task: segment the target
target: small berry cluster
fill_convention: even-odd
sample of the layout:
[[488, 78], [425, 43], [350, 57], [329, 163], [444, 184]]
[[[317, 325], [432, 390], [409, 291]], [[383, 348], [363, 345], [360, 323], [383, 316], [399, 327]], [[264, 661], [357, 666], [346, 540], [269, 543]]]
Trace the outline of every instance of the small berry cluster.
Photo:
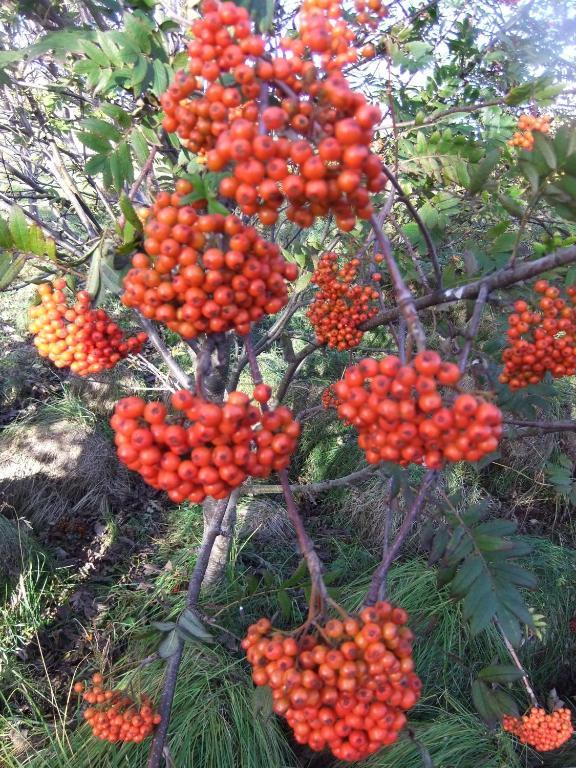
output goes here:
[[360, 263], [359, 259], [355, 258], [345, 263], [344, 267], [338, 267], [338, 255], [330, 252], [323, 254], [312, 276], [312, 282], [320, 288], [307, 312], [307, 316], [312, 323], [319, 343], [327, 343], [329, 347], [341, 350], [351, 349], [361, 342], [364, 333], [357, 326], [376, 314], [378, 308], [370, 303], [378, 298], [378, 292], [372, 287], [352, 284], [356, 277]]
[[[576, 306], [568, 306], [568, 299], [562, 298], [559, 288], [550, 285], [546, 280], [538, 280], [534, 286], [534, 291], [542, 296], [538, 303], [539, 309], [532, 311], [528, 302], [521, 300], [514, 303], [514, 312], [509, 316], [507, 336], [509, 345], [504, 349], [502, 357], [504, 368], [499, 380], [515, 390], [540, 382], [548, 371], [556, 378], [576, 374]], [[568, 287], [566, 292], [572, 305], [576, 305], [576, 287]]]
[[408, 616], [406, 611], [387, 602], [379, 602], [373, 607], [363, 609], [357, 618], [349, 617], [344, 620], [330, 620], [315, 633], [305, 635], [298, 639], [273, 631], [269, 619], [261, 619], [249, 628], [242, 645], [253, 668], [253, 682], [259, 686], [269, 686], [272, 690], [274, 711], [287, 720], [298, 743], [307, 744], [316, 752], [328, 748], [336, 758], [348, 761], [359, 760], [394, 742], [407, 721], [405, 712], [415, 705], [420, 695], [421, 681], [415, 673], [412, 652], [413, 633], [405, 626]]
[[556, 749], [569, 740], [573, 734], [573, 729], [570, 710], [566, 708], [559, 709], [550, 714], [546, 713], [542, 708], [532, 707], [528, 713], [519, 718], [507, 715], [503, 719], [503, 729], [517, 737], [521, 742], [529, 745], [540, 751], [550, 751]]
[[541, 117], [536, 117], [528, 114], [524, 114], [520, 116], [517, 124], [518, 130], [508, 142], [509, 146], [516, 146], [524, 149], [528, 151], [532, 151], [534, 147], [534, 133], [538, 132], [546, 134], [550, 131], [550, 125], [552, 117], [548, 115], [544, 115]]
[[387, 17], [389, 13], [387, 6], [383, 5], [382, 0], [355, 0], [354, 4], [357, 12], [356, 20], [358, 24], [373, 30], [377, 28], [381, 20]]
[[37, 287], [42, 303], [29, 309], [30, 320], [28, 328], [34, 336], [34, 344], [41, 356], [46, 357], [59, 368], [69, 367], [72, 372], [84, 376], [111, 368], [121, 359], [139, 352], [148, 335], [143, 333], [125, 339], [122, 331], [103, 309], [92, 310], [91, 305], [91, 295], [85, 291], [78, 291], [75, 302], [71, 307], [65, 295], [66, 281], [62, 278], [57, 278], [51, 284], [45, 283]]
[[[153, 487], [167, 491], [170, 498], [178, 504], [186, 499], [199, 504], [208, 496], [218, 499], [225, 498], [249, 476], [266, 478], [274, 470], [287, 469], [300, 433], [300, 426], [286, 406], [264, 411], [250, 403], [250, 397], [242, 392], [230, 392], [224, 405], [208, 402], [185, 389], [172, 394], [171, 405], [179, 414], [170, 414], [162, 402], [147, 402], [137, 397], [128, 397], [119, 401], [110, 422], [115, 434], [118, 457], [130, 469], [136, 471]], [[255, 390], [255, 399], [261, 403], [269, 399], [271, 390], [264, 384]]]
[[321, 398], [322, 402], [322, 406], [326, 409], [337, 408], [340, 403], [340, 401], [335, 392], [334, 388], [335, 384], [331, 384], [323, 389]]
[[[231, 171], [220, 183], [220, 195], [234, 200], [245, 215], [258, 215], [263, 225], [272, 225], [278, 218], [281, 205], [288, 200], [287, 217], [302, 227], [311, 226], [315, 218], [334, 211], [339, 228], [350, 231], [358, 218], [368, 218], [373, 212], [369, 193], [382, 191], [386, 183], [380, 160], [370, 149], [375, 127], [382, 117], [379, 108], [369, 105], [362, 94], [352, 89], [341, 72], [343, 66], [357, 58], [352, 32], [343, 20], [341, 4], [308, 0], [300, 15], [299, 36], [280, 40], [280, 53], [264, 56], [264, 39], [254, 33], [246, 12], [230, 3], [204, 0], [201, 18], [193, 23], [194, 40], [189, 44], [190, 73], [180, 72], [167, 93], [161, 98], [166, 114], [163, 124], [167, 131], [177, 131], [185, 144], [194, 151], [205, 153], [209, 171]], [[222, 72], [230, 80], [226, 85], [216, 82]], [[325, 80], [318, 72], [329, 72]]]
[[194, 338], [202, 333], [220, 333], [233, 329], [242, 336], [248, 333], [251, 324], [265, 315], [277, 313], [288, 302], [286, 280], [294, 280], [299, 272], [296, 265], [285, 261], [278, 246], [261, 238], [253, 227], [246, 226], [235, 215], [199, 214], [191, 205], [182, 205], [182, 199], [192, 191], [192, 184], [184, 180], [178, 180], [175, 193], [160, 192], [146, 217], [144, 247], [145, 253], [136, 253], [132, 260], [133, 267], [125, 276], [122, 303], [137, 308], [147, 317], [163, 323], [186, 339]]
[[355, 426], [359, 433], [358, 444], [365, 452], [367, 461], [372, 464], [387, 460], [405, 466], [411, 463], [422, 464], [431, 469], [439, 469], [445, 462], [476, 461], [497, 448], [502, 432], [502, 415], [499, 408], [471, 394], [458, 394], [451, 405], [445, 405], [438, 387], [454, 390], [462, 376], [456, 364], [443, 362], [435, 351], [419, 352], [410, 364], [403, 365], [398, 357], [392, 355], [380, 360], [366, 358], [347, 369], [342, 380], [335, 384], [335, 392], [341, 403], [338, 407], [338, 414], [341, 419]]
[[92, 677], [92, 685], [87, 686], [80, 681], [74, 685], [75, 692], [82, 695], [84, 700], [91, 705], [84, 712], [84, 717], [96, 737], [111, 743], [126, 742], [140, 743], [151, 734], [155, 726], [161, 722], [161, 716], [154, 712], [150, 699], [146, 695], [142, 696], [140, 702], [136, 703], [132, 698], [121, 691], [103, 686], [103, 676], [99, 673], [95, 673]]

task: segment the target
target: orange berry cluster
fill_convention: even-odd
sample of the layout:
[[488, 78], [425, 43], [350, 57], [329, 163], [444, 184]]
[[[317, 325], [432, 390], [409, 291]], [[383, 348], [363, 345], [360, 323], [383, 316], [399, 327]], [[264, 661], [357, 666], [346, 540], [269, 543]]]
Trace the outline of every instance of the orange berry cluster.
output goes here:
[[84, 700], [91, 705], [84, 712], [84, 717], [91, 728], [94, 736], [111, 743], [126, 742], [140, 743], [151, 734], [155, 726], [161, 722], [161, 716], [154, 711], [149, 697], [144, 694], [138, 704], [132, 698], [121, 691], [103, 686], [103, 676], [96, 672], [92, 677], [92, 685], [87, 686], [80, 681], [74, 685], [75, 692], [82, 695]]
[[[515, 390], [540, 382], [548, 371], [556, 378], [576, 374], [576, 307], [567, 305], [569, 300], [562, 298], [559, 288], [550, 285], [546, 280], [538, 280], [534, 286], [535, 292], [543, 297], [538, 301], [539, 310], [532, 311], [527, 301], [519, 300], [514, 303], [514, 312], [509, 315], [507, 335], [509, 344], [503, 352], [504, 369], [498, 380]], [[576, 287], [570, 287], [565, 290], [572, 305], [576, 305]]]
[[369, 28], [375, 30], [382, 19], [387, 17], [389, 12], [387, 6], [383, 5], [382, 0], [355, 0], [354, 4], [357, 12], [356, 19], [358, 24]]
[[296, 741], [318, 751], [328, 748], [336, 758], [348, 761], [359, 760], [394, 742], [407, 721], [404, 712], [414, 706], [420, 696], [421, 682], [415, 673], [412, 652], [413, 633], [405, 626], [408, 616], [406, 611], [387, 602], [379, 602], [373, 607], [363, 609], [357, 618], [350, 617], [342, 621], [335, 619], [318, 628], [318, 634], [307, 634], [298, 639], [273, 631], [269, 619], [261, 619], [250, 627], [242, 644], [253, 670], [253, 682], [259, 686], [269, 686], [272, 690], [274, 711], [286, 719], [293, 731]]
[[313, 325], [319, 343], [327, 343], [329, 347], [341, 350], [351, 349], [361, 342], [364, 333], [357, 326], [376, 314], [378, 308], [369, 304], [378, 297], [378, 292], [372, 287], [352, 284], [356, 277], [361, 260], [355, 258], [345, 263], [344, 267], [338, 267], [338, 254], [329, 252], [322, 255], [312, 277], [312, 282], [320, 288], [307, 312], [307, 316]]
[[503, 719], [503, 729], [517, 737], [521, 742], [529, 745], [540, 751], [550, 751], [556, 749], [569, 740], [573, 734], [570, 709], [564, 708], [558, 709], [550, 714], [546, 713], [542, 708], [532, 707], [528, 713], [519, 718], [507, 715]]
[[71, 307], [65, 295], [66, 281], [62, 278], [57, 278], [51, 284], [43, 283], [38, 288], [42, 303], [29, 309], [29, 330], [35, 337], [33, 342], [41, 356], [46, 357], [59, 368], [69, 367], [76, 374], [84, 376], [111, 368], [120, 360], [132, 353], [139, 353], [148, 335], [143, 333], [125, 339], [122, 331], [103, 309], [91, 310], [91, 295], [85, 291], [78, 291], [75, 302]]
[[321, 398], [322, 402], [322, 406], [326, 409], [337, 408], [340, 403], [340, 401], [336, 394], [334, 390], [334, 384], [330, 384], [323, 390]]
[[219, 333], [233, 329], [242, 336], [248, 333], [251, 324], [265, 315], [277, 313], [288, 302], [286, 280], [294, 280], [299, 272], [296, 265], [285, 261], [278, 246], [261, 238], [253, 227], [246, 226], [234, 215], [200, 214], [191, 206], [182, 204], [183, 197], [192, 191], [192, 184], [184, 180], [178, 180], [175, 193], [160, 192], [146, 217], [144, 247], [145, 253], [136, 253], [132, 260], [133, 267], [124, 278], [122, 302], [127, 306], [137, 308], [147, 317], [163, 323], [186, 339], [194, 338], [202, 333]]
[[[315, 0], [306, 3], [301, 15], [299, 37], [281, 39], [282, 53], [264, 56], [264, 39], [254, 34], [245, 12], [231, 3], [204, 0], [201, 18], [192, 25], [195, 39], [189, 46], [190, 73], [179, 73], [169, 91], [161, 99], [167, 114], [163, 123], [166, 130], [178, 132], [186, 145], [196, 152], [206, 152], [207, 167], [213, 172], [232, 171], [220, 184], [220, 195], [234, 200], [246, 215], [258, 215], [264, 226], [275, 223], [284, 200], [288, 200], [287, 217], [302, 227], [310, 226], [316, 217], [334, 211], [338, 226], [347, 232], [353, 228], [357, 217], [368, 218], [373, 212], [369, 193], [382, 191], [386, 183], [380, 160], [370, 150], [375, 125], [382, 119], [379, 108], [368, 105], [362, 93], [353, 91], [340, 71], [345, 64], [356, 59], [356, 51], [350, 44], [354, 36], [343, 21], [341, 4]], [[231, 79], [226, 85], [216, 82], [221, 72]], [[329, 75], [322, 80], [317, 65]]]
[[[191, 30], [195, 37], [188, 45], [189, 64], [188, 71], [180, 70], [168, 90], [160, 99], [165, 115], [162, 125], [167, 132], [177, 132], [183, 144], [193, 152], [203, 154], [214, 146], [217, 138], [229, 125], [232, 118], [240, 116], [250, 120], [257, 120], [258, 110], [252, 99], [259, 95], [259, 86], [252, 80], [243, 81], [242, 73], [246, 71], [251, 73], [255, 59], [263, 54], [265, 47], [263, 37], [253, 34], [248, 10], [231, 2], [215, 3], [206, 1], [203, 5], [203, 16], [192, 24]], [[222, 86], [218, 80], [232, 71], [234, 75], [234, 85]], [[202, 81], [206, 81], [206, 89], [202, 92]]]
[[507, 143], [511, 146], [516, 146], [531, 151], [534, 147], [534, 132], [540, 132], [545, 134], [550, 131], [550, 124], [552, 117], [548, 115], [544, 115], [541, 117], [537, 117], [527, 114], [520, 115], [517, 125], [518, 129]]
[[[138, 472], [150, 486], [167, 491], [171, 500], [179, 504], [186, 499], [199, 504], [208, 496], [218, 499], [225, 498], [249, 476], [267, 478], [273, 470], [279, 471], [288, 467], [300, 433], [300, 424], [294, 419], [290, 410], [284, 406], [264, 411], [251, 404], [249, 396], [239, 391], [230, 392], [224, 404], [209, 403], [186, 389], [172, 394], [171, 405], [179, 414], [170, 414], [162, 402], [146, 402], [138, 397], [127, 397], [117, 403], [110, 423], [115, 433], [115, 442], [119, 459], [130, 469]], [[254, 392], [260, 403], [271, 392], [264, 385]]]
[[411, 463], [422, 464], [431, 469], [439, 469], [445, 462], [476, 461], [497, 448], [502, 432], [502, 415], [499, 408], [471, 394], [458, 394], [451, 405], [444, 405], [438, 386], [450, 390], [456, 388], [461, 376], [456, 364], [443, 362], [435, 351], [422, 351], [410, 363], [403, 366], [398, 357], [392, 355], [379, 360], [365, 358], [347, 369], [342, 380], [335, 384], [335, 392], [341, 403], [338, 407], [338, 416], [356, 427], [359, 433], [358, 444], [365, 452], [367, 461], [372, 464], [387, 460], [405, 466]]

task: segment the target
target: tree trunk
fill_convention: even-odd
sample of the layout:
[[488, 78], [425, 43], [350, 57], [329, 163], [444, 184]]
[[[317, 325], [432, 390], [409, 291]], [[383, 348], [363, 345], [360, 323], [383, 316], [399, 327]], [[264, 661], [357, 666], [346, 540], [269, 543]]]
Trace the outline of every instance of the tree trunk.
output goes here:
[[[235, 528], [237, 504], [235, 500], [229, 506], [224, 517], [221, 527], [221, 532], [216, 539], [210, 555], [203, 583], [204, 588], [212, 587], [220, 581], [224, 575], [228, 560]], [[206, 530], [212, 518], [217, 504], [214, 500], [209, 499], [204, 502], [203, 508], [204, 518], [204, 529]]]

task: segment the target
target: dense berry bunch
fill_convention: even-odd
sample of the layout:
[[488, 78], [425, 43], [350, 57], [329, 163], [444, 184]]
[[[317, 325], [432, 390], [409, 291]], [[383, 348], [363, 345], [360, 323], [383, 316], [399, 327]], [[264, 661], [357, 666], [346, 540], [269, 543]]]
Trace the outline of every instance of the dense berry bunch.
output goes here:
[[298, 639], [273, 631], [269, 619], [262, 619], [250, 627], [242, 645], [252, 666], [254, 683], [259, 686], [269, 686], [272, 690], [274, 711], [288, 721], [298, 742], [318, 751], [328, 748], [339, 759], [350, 761], [359, 760], [394, 742], [407, 721], [404, 713], [415, 705], [420, 695], [421, 681], [415, 673], [412, 655], [413, 633], [405, 626], [408, 616], [405, 610], [393, 607], [390, 603], [381, 602], [372, 607], [363, 609], [358, 617], [329, 621], [315, 633], [305, 635]]
[[103, 686], [103, 678], [101, 674], [97, 673], [92, 676], [92, 685], [87, 686], [80, 682], [75, 684], [74, 690], [83, 696], [84, 700], [90, 705], [84, 712], [84, 717], [91, 728], [94, 736], [111, 743], [124, 742], [141, 742], [152, 733], [154, 727], [161, 722], [161, 716], [155, 712], [148, 697], [143, 695], [138, 703], [124, 692]]
[[[208, 402], [186, 390], [173, 393], [171, 403], [175, 413], [170, 413], [162, 402], [147, 402], [137, 397], [129, 397], [119, 401], [110, 422], [114, 432], [119, 459], [131, 469], [138, 472], [153, 487], [167, 491], [170, 498], [178, 503], [188, 499], [197, 504], [207, 496], [222, 500], [249, 476], [268, 477], [272, 471], [287, 469], [300, 432], [300, 426], [287, 407], [264, 411], [250, 402], [249, 396], [240, 392], [230, 392], [224, 405]], [[263, 393], [257, 390], [254, 398], [262, 402]]]
[[[386, 183], [380, 160], [369, 150], [375, 128], [382, 116], [378, 108], [368, 105], [362, 93], [353, 91], [340, 71], [345, 64], [356, 59], [356, 51], [350, 44], [354, 36], [342, 19], [341, 4], [309, 0], [301, 12], [298, 37], [281, 39], [282, 52], [263, 57], [264, 45], [262, 38], [254, 34], [246, 13], [231, 4], [204, 0], [202, 18], [193, 24], [195, 39], [190, 45], [190, 73], [179, 73], [169, 91], [161, 99], [166, 112], [164, 128], [177, 132], [193, 151], [207, 151], [206, 158], [210, 171], [231, 171], [219, 186], [222, 197], [233, 199], [246, 215], [258, 214], [263, 225], [274, 224], [283, 201], [288, 200], [287, 217], [301, 226], [310, 226], [315, 218], [334, 211], [339, 228], [347, 231], [353, 228], [357, 217], [368, 218], [373, 211], [369, 193], [382, 191]], [[226, 85], [216, 82], [222, 71], [231, 79]], [[324, 80], [320, 72], [329, 73]]]
[[[555, 378], [576, 374], [576, 307], [568, 305], [568, 300], [561, 297], [560, 290], [544, 280], [538, 280], [534, 286], [534, 290], [543, 297], [538, 301], [538, 310], [532, 310], [527, 302], [522, 300], [515, 302], [514, 311], [508, 318], [508, 344], [503, 353], [504, 368], [499, 380], [515, 390], [540, 382], [548, 370]], [[572, 305], [576, 305], [576, 287], [568, 287], [566, 292]]]
[[503, 720], [503, 726], [504, 730], [516, 736], [521, 742], [529, 745], [540, 751], [548, 751], [556, 749], [569, 740], [573, 734], [573, 729], [570, 710], [566, 708], [559, 709], [550, 714], [546, 713], [542, 708], [532, 707], [528, 713], [519, 718], [506, 715]]
[[[179, 71], [167, 92], [160, 99], [165, 115], [162, 125], [167, 132], [177, 132], [183, 144], [193, 152], [202, 154], [214, 147], [217, 138], [229, 125], [231, 119], [240, 116], [250, 120], [257, 120], [258, 110], [252, 99], [259, 95], [259, 87], [252, 78], [243, 77], [243, 73], [251, 73], [258, 57], [264, 53], [264, 39], [260, 36], [253, 34], [248, 10], [231, 2], [216, 3], [209, 0], [203, 4], [204, 15], [193, 22], [191, 30], [195, 38], [188, 44], [189, 64], [188, 71]], [[224, 87], [219, 81], [223, 75], [229, 76], [233, 72], [233, 84]]]
[[537, 117], [527, 114], [522, 114], [518, 121], [518, 130], [508, 142], [509, 146], [516, 146], [531, 151], [534, 147], [534, 132], [540, 132], [545, 134], [550, 131], [550, 124], [552, 117], [548, 115]]
[[279, 247], [261, 238], [253, 227], [246, 226], [235, 215], [199, 214], [191, 205], [182, 205], [182, 197], [193, 189], [190, 183], [180, 179], [176, 193], [160, 192], [146, 218], [144, 248], [147, 253], [137, 253], [132, 260], [133, 267], [124, 278], [123, 304], [137, 308], [147, 317], [162, 322], [185, 338], [193, 338], [203, 333], [219, 333], [233, 329], [240, 334], [248, 334], [251, 323], [266, 315], [278, 312], [288, 301], [286, 280], [294, 280], [298, 273], [297, 267], [283, 259]]
[[103, 309], [91, 309], [91, 296], [85, 291], [78, 292], [75, 302], [71, 307], [65, 295], [66, 284], [64, 279], [58, 278], [51, 283], [41, 284], [38, 288], [42, 303], [29, 309], [29, 331], [35, 336], [34, 343], [40, 355], [49, 359], [59, 368], [69, 367], [74, 373], [83, 376], [111, 368], [120, 360], [132, 353], [138, 353], [148, 337], [144, 332], [132, 337], [125, 338], [122, 331]]
[[458, 394], [451, 404], [444, 404], [440, 388], [450, 391], [458, 385], [461, 375], [456, 364], [443, 362], [438, 354], [432, 351], [425, 351], [418, 354], [410, 364], [402, 365], [400, 359], [392, 355], [380, 360], [366, 358], [346, 370], [343, 380], [336, 383], [335, 392], [341, 403], [338, 407], [338, 416], [356, 427], [359, 433], [358, 444], [365, 452], [368, 463], [388, 461], [406, 466], [411, 463], [422, 464], [431, 469], [441, 468], [445, 462], [476, 461], [497, 448], [502, 431], [502, 416], [499, 408], [471, 394]]
[[322, 398], [322, 406], [326, 409], [337, 408], [340, 403], [340, 401], [336, 394], [334, 390], [334, 384], [331, 384], [323, 389], [321, 400]]
[[370, 303], [378, 298], [378, 292], [372, 287], [352, 284], [356, 277], [360, 263], [359, 259], [353, 259], [339, 267], [337, 253], [325, 253], [321, 258], [311, 280], [320, 288], [307, 312], [308, 317], [313, 325], [319, 343], [327, 343], [329, 347], [344, 350], [353, 348], [361, 342], [363, 333], [357, 326], [376, 314], [378, 308]]

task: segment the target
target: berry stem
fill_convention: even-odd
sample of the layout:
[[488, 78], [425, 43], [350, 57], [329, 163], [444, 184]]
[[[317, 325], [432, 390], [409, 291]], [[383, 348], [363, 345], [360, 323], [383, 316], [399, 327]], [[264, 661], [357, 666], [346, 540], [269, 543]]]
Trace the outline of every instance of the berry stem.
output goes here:
[[[209, 563], [211, 551], [220, 532], [222, 522], [230, 506], [236, 504], [241, 488], [237, 488], [225, 499], [216, 504], [213, 517], [205, 529], [203, 539], [198, 552], [196, 562], [189, 581], [186, 604], [187, 608], [193, 609], [197, 603], [205, 574]], [[183, 639], [178, 636], [178, 643], [175, 651], [168, 659], [159, 711], [162, 719], [156, 730], [147, 762], [147, 768], [160, 768], [162, 761], [174, 694], [185, 643]]]
[[186, 374], [171, 355], [154, 324], [138, 311], [136, 313], [142, 326], [147, 333], [149, 339], [156, 349], [166, 364], [172, 376], [184, 389], [188, 389], [191, 385], [191, 377]]
[[[286, 504], [287, 514], [295, 529], [300, 549], [305, 559], [311, 578], [313, 591], [320, 599], [321, 604], [328, 600], [328, 593], [322, 577], [322, 564], [315, 549], [313, 541], [306, 531], [292, 492], [287, 471], [285, 469], [278, 472], [279, 477]], [[255, 385], [262, 383], [262, 377], [257, 358], [252, 341], [252, 335], [247, 335], [245, 343], [245, 350], [248, 358], [252, 379]], [[268, 406], [265, 402], [261, 407], [263, 411], [268, 410]], [[311, 599], [310, 609], [313, 608]]]
[[414, 298], [406, 285], [393, 255], [390, 243], [380, 227], [377, 217], [373, 214], [370, 218], [370, 222], [380, 249], [383, 254], [394, 288], [399, 311], [405, 318], [409, 331], [415, 342], [418, 351], [423, 351], [426, 347], [426, 340], [424, 331], [418, 315]]
[[524, 673], [521, 679], [523, 685], [533, 707], [539, 707], [538, 701], [527, 676], [516, 652], [511, 642], [507, 636], [499, 620], [495, 616], [494, 622], [503, 639], [509, 654], [514, 664], [518, 669], [520, 671]]
[[373, 575], [371, 582], [364, 604], [370, 606], [377, 602], [381, 585], [385, 578], [390, 566], [401, 548], [413, 525], [421, 513], [428, 499], [428, 495], [436, 481], [439, 473], [435, 470], [428, 470], [424, 477], [417, 495], [412, 505], [406, 514], [394, 540], [387, 549], [385, 555]]

